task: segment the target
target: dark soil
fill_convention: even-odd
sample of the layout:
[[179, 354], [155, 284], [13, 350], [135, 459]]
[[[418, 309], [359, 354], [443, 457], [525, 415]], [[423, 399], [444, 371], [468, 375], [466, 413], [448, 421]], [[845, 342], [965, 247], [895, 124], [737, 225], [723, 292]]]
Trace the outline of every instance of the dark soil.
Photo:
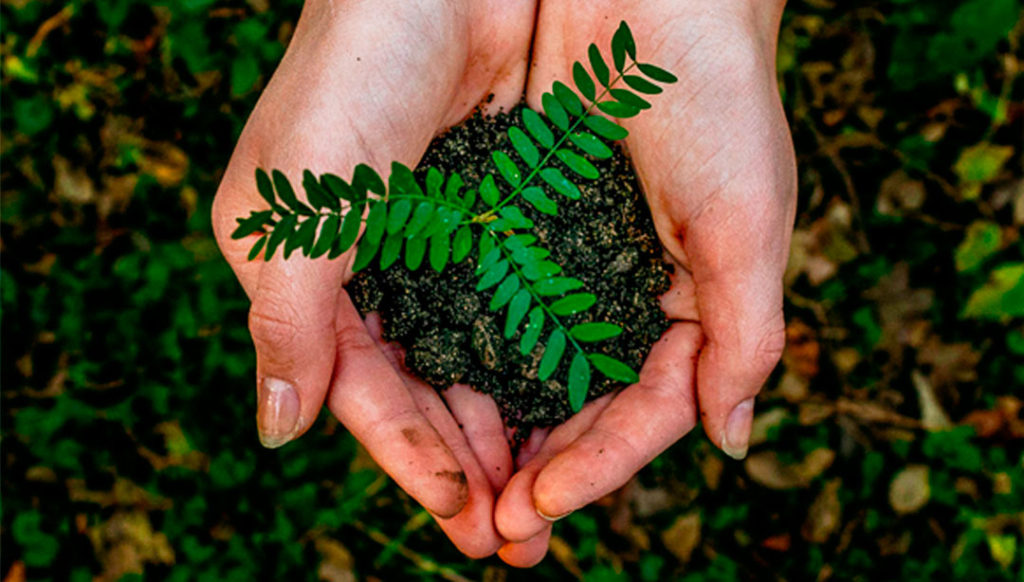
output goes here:
[[[569, 347], [558, 370], [546, 383], [537, 380], [537, 369], [542, 352], [541, 345], [552, 329], [549, 321], [537, 347], [525, 357], [518, 350], [520, 330], [510, 341], [503, 338], [505, 311], [491, 312], [486, 308], [494, 289], [476, 292], [476, 250], [464, 262], [449, 265], [439, 275], [425, 263], [414, 273], [399, 265], [382, 272], [375, 265], [357, 274], [348, 289], [360, 312], [379, 311], [386, 339], [406, 346], [406, 366], [439, 390], [461, 382], [493, 396], [507, 422], [521, 437], [531, 427], [558, 424], [571, 415], [563, 383], [572, 354]], [[597, 181], [577, 180], [584, 196], [576, 202], [549, 191], [560, 207], [557, 217], [539, 213], [523, 200], [517, 205], [534, 223], [538, 244], [552, 251], [551, 259], [563, 267], [565, 274], [585, 281], [585, 290], [599, 297], [594, 308], [563, 320], [569, 325], [589, 321], [607, 321], [624, 327], [624, 333], [612, 340], [587, 345], [591, 350], [619, 358], [638, 371], [650, 348], [669, 325], [656, 298], [669, 288], [668, 267], [662, 260], [662, 249], [630, 162], [620, 148], [610, 160], [592, 160], [602, 175]], [[459, 172], [469, 187], [476, 187], [486, 172], [494, 171], [490, 152], [500, 148], [518, 160], [506, 135], [510, 124], [522, 125], [518, 109], [490, 118], [477, 115], [435, 140], [423, 158], [420, 170], [432, 165], [447, 173]], [[593, 369], [590, 399], [622, 386]]]

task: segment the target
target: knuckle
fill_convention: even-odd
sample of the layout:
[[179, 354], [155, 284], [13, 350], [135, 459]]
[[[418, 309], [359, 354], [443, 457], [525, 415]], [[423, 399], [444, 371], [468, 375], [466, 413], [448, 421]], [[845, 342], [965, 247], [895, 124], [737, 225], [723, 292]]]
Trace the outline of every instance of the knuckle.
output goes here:
[[253, 306], [249, 313], [248, 322], [249, 329], [258, 350], [262, 348], [286, 349], [295, 343], [300, 333], [299, 327], [294, 318], [284, 315], [278, 310], [269, 310], [263, 307], [258, 301]]
[[786, 342], [785, 322], [780, 312], [777, 317], [773, 318], [771, 325], [763, 332], [757, 345], [754, 356], [754, 365], [758, 372], [765, 376], [772, 372], [782, 357]]

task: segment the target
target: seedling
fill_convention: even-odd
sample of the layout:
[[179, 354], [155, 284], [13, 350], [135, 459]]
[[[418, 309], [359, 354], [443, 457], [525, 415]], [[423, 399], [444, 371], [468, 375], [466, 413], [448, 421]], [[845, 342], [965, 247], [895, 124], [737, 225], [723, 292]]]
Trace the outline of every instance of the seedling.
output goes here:
[[573, 412], [581, 409], [590, 387], [592, 367], [613, 380], [631, 384], [639, 379], [637, 373], [623, 362], [601, 353], [589, 353], [584, 345], [614, 338], [623, 332], [622, 326], [607, 322], [587, 322], [568, 327], [561, 319], [591, 309], [597, 298], [584, 290], [582, 281], [564, 273], [531, 231], [535, 224], [516, 206], [524, 201], [543, 214], [558, 215], [557, 195], [579, 200], [582, 191], [566, 173], [590, 180], [599, 178], [599, 172], [586, 156], [602, 159], [614, 154], [607, 142], [624, 139], [629, 131], [606, 118], [630, 118], [651, 106], [643, 96], [661, 93], [659, 84], [675, 83], [676, 77], [658, 66], [637, 62], [635, 42], [628, 26], [622, 21], [611, 42], [613, 73], [596, 45], [589, 45], [589, 72], [580, 61], [573, 64], [573, 80], [579, 94], [558, 80], [541, 99], [545, 117], [530, 109], [522, 110], [525, 131], [512, 126], [507, 135], [520, 161], [498, 150], [491, 154], [496, 173], [487, 173], [476, 188], [467, 188], [458, 172], [446, 176], [437, 168], [428, 168], [422, 187], [409, 167], [393, 161], [387, 183], [369, 165], [357, 164], [350, 182], [328, 172], [318, 177], [306, 169], [302, 184], [308, 204], [299, 200], [286, 176], [278, 170], [256, 172], [257, 190], [271, 207], [240, 218], [233, 239], [257, 235], [248, 259], [270, 259], [281, 248], [286, 259], [299, 249], [305, 257], [336, 257], [356, 246], [353, 271], [363, 270], [376, 259], [383, 270], [399, 262], [415, 272], [426, 260], [437, 273], [477, 252], [477, 293], [494, 288], [487, 307], [493, 311], [506, 310], [504, 337], [511, 340], [522, 326], [518, 349], [523, 355], [530, 353], [547, 330], [537, 377], [544, 382], [554, 374], [563, 358], [572, 353], [566, 384], [568, 401]]

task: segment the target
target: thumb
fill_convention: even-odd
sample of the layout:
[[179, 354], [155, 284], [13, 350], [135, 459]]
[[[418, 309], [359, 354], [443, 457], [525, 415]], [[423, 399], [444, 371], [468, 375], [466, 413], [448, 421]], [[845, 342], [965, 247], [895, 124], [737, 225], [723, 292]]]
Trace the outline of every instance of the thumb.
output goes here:
[[342, 291], [342, 261], [312, 261], [297, 256], [287, 260], [276, 257], [261, 267], [249, 317], [249, 327], [257, 355], [257, 393], [258, 401], [257, 424], [260, 440], [267, 448], [276, 448], [292, 440], [307, 429], [315, 419], [324, 401], [333, 370], [335, 355], [335, 333], [334, 324], [339, 295]]

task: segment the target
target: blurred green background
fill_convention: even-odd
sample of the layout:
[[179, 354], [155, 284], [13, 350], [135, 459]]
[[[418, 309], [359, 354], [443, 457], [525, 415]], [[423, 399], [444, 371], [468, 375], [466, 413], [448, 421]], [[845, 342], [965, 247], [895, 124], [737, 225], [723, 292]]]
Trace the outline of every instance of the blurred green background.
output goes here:
[[494, 559], [472, 562], [455, 552], [427, 516], [383, 475], [336, 422], [324, 416], [302, 440], [277, 451], [261, 450], [254, 431], [254, 361], [246, 324], [247, 301], [212, 240], [209, 213], [213, 193], [244, 121], [285, 47], [302, 3], [294, 0], [1, 1], [2, 22], [2, 214], [0, 248], [2, 316], [2, 580], [434, 580], [905, 580], [1024, 580], [1024, 391], [1024, 187], [1021, 143], [1024, 132], [1021, 3], [1015, 0], [791, 1], [780, 38], [779, 77], [800, 163], [800, 208], [787, 283], [789, 347], [759, 403], [750, 458], [740, 463], [724, 458], [697, 429], [615, 494], [556, 525], [551, 555], [531, 573], [510, 570]]

